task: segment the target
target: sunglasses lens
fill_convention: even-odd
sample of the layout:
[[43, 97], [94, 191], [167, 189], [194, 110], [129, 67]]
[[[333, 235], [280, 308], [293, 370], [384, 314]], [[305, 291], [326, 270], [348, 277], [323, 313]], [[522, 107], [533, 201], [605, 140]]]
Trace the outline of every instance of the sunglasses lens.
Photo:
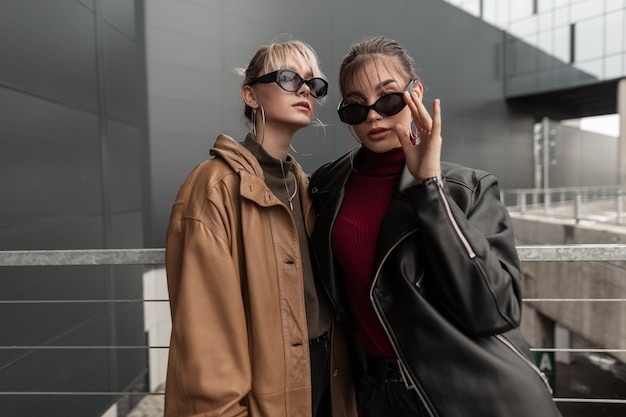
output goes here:
[[343, 106], [338, 109], [339, 116], [341, 121], [345, 123], [353, 125], [358, 124], [362, 122], [366, 119], [369, 107], [360, 104], [355, 103]]
[[305, 81], [301, 76], [296, 73], [289, 70], [281, 70], [276, 81], [285, 91], [291, 92], [295, 92], [299, 90], [302, 84], [306, 82], [310, 89], [310, 93], [313, 97], [318, 98], [324, 97], [327, 93], [328, 85], [326, 81], [320, 78], [314, 78]]
[[277, 83], [285, 90], [289, 92], [294, 92], [298, 90], [302, 84], [303, 80], [299, 75], [291, 71], [284, 70], [279, 73], [277, 80]]
[[406, 104], [403, 98], [402, 93], [393, 93], [382, 96], [378, 99], [372, 107], [375, 111], [384, 116], [390, 116], [394, 115], [398, 113], [404, 108]]
[[311, 91], [311, 95], [316, 98], [324, 97], [327, 93], [327, 89], [328, 85], [323, 79], [319, 78], [314, 78], [308, 81], [308, 83]]
[[397, 114], [404, 108], [406, 104], [403, 98], [403, 93], [390, 93], [379, 98], [375, 103], [370, 106], [366, 106], [361, 104], [355, 103], [342, 106], [338, 109], [340, 120], [345, 123], [353, 125], [361, 123], [365, 120], [370, 109], [374, 110], [382, 116], [391, 116]]

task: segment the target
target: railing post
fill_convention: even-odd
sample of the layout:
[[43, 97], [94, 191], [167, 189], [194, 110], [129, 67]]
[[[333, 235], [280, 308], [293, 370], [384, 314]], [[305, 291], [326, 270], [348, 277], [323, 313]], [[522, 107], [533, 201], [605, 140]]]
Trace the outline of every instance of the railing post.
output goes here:
[[[574, 219], [578, 223], [583, 220], [583, 216], [593, 213], [582, 213], [586, 210], [583, 205], [599, 199], [615, 199], [614, 205], [616, 209], [609, 221], [614, 224], [625, 225], [626, 223], [622, 218], [626, 213], [624, 213], [623, 200], [625, 193], [619, 186], [594, 186], [592, 187], [561, 187], [550, 189], [542, 188], [516, 189], [501, 191], [501, 197], [509, 209], [525, 214], [530, 210], [537, 213], [544, 212], [543, 217], [550, 218], [557, 216], [565, 216], [570, 219]], [[511, 194], [515, 194], [515, 201], [504, 201], [505, 198], [511, 199]], [[552, 208], [553, 200], [557, 204], [556, 213]], [[612, 220], [617, 213], [616, 220]], [[573, 210], [573, 213], [568, 210]]]
[[576, 194], [575, 201], [575, 220], [576, 224], [578, 224], [580, 220], [581, 216], [581, 212], [580, 214], [582, 203], [582, 197], [581, 192], [577, 192]]
[[617, 190], [617, 203], [616, 212], [617, 219], [616, 217], [617, 224], [621, 225], [622, 224], [622, 220], [623, 200], [623, 195], [621, 190]]

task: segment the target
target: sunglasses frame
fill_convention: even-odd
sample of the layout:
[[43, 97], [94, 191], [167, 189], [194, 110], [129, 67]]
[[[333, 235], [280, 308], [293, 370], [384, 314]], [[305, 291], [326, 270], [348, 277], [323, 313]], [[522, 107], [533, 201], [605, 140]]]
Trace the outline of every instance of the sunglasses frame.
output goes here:
[[[249, 85], [254, 85], [258, 83], [270, 83], [274, 82], [285, 91], [290, 92], [296, 92], [305, 84], [309, 87], [311, 96], [317, 99], [323, 98], [328, 92], [328, 82], [322, 78], [318, 77], [314, 77], [310, 79], [305, 79], [296, 72], [288, 69], [280, 69], [258, 77], [252, 80]], [[284, 87], [281, 83], [280, 77], [285, 71], [292, 74], [300, 79], [300, 81], [296, 89], [290, 90]], [[312, 84], [317, 80], [323, 82], [324, 86], [323, 93], [317, 96], [314, 94], [315, 90]]]
[[[375, 102], [370, 105], [365, 105], [358, 103], [353, 103], [345, 104], [342, 99], [338, 105], [337, 110], [340, 120], [344, 123], [352, 125], [356, 125], [361, 123], [365, 121], [370, 110], [374, 110], [375, 111], [382, 116], [386, 117], [388, 116], [392, 116], [398, 113], [403, 110], [407, 103], [404, 100], [403, 96], [404, 92], [393, 92], [382, 95]], [[377, 104], [383, 99], [389, 96], [399, 96], [402, 100], [402, 106], [395, 111], [388, 113], [384, 113], [380, 111], [376, 108]], [[363, 117], [360, 121], [352, 123], [353, 122], [346, 121], [343, 115], [343, 110], [350, 106], [357, 106], [366, 110]], [[410, 92], [412, 89], [414, 81], [412, 80], [408, 85], [405, 90]]]

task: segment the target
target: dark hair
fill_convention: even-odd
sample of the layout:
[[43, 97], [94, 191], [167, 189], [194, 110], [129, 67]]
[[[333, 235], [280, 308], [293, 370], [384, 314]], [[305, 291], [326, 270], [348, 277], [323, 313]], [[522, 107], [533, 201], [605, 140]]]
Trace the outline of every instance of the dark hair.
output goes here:
[[339, 85], [342, 97], [353, 87], [356, 78], [365, 65], [371, 61], [379, 62], [382, 65], [390, 65], [407, 77], [407, 80], [420, 80], [415, 69], [413, 60], [406, 49], [396, 41], [382, 37], [371, 37], [360, 41], [352, 45], [351, 49], [344, 57], [340, 68], [339, 79]]
[[[244, 78], [242, 87], [248, 85], [256, 78], [260, 76], [279, 69], [285, 68], [290, 58], [301, 59], [310, 66], [311, 71], [314, 77], [326, 78], [319, 67], [319, 60], [315, 51], [310, 45], [298, 40], [289, 40], [284, 42], [271, 43], [263, 46], [258, 50], [252, 58], [246, 69], [240, 71]], [[251, 120], [252, 114], [252, 108], [245, 106], [244, 114], [247, 120]]]

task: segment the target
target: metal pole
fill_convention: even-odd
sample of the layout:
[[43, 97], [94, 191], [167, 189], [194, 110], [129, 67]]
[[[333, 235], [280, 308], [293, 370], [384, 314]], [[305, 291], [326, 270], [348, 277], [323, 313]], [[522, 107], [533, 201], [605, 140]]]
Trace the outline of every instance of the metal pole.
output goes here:
[[623, 195], [621, 190], [617, 190], [617, 209], [616, 207], [617, 214], [617, 224], [622, 224], [622, 220], [623, 200]]
[[549, 169], [550, 165], [549, 152], [549, 145], [550, 138], [549, 136], [550, 122], [547, 116], [542, 119], [542, 130], [543, 166], [543, 178], [544, 198], [544, 202], [545, 214], [548, 215], [550, 206], [549, 181]]

